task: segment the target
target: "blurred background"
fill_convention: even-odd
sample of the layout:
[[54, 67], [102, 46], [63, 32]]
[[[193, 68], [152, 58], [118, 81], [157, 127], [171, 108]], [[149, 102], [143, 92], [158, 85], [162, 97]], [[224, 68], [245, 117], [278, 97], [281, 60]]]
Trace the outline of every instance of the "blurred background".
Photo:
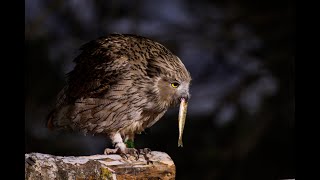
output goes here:
[[192, 179], [216, 180], [281, 179], [295, 177], [294, 145], [295, 107], [295, 5], [292, 0], [282, 1], [271, 0], [267, 1], [219, 0], [215, 1], [203, 0], [192, 1], [188, 0], [121, 0], [96, 1], [78, 0], [58, 0], [54, 1], [44, 0], [25, 0], [25, 46], [26, 50], [25, 91], [25, 153], [38, 152], [59, 155], [80, 155], [101, 154], [106, 146], [110, 144], [105, 136], [84, 136], [77, 134], [63, 134], [47, 130], [45, 126], [45, 118], [53, 105], [57, 94], [64, 86], [66, 74], [74, 67], [73, 60], [79, 53], [79, 47], [86, 42], [111, 33], [125, 33], [138, 34], [158, 41], [180, 57], [192, 75], [191, 95], [183, 139], [184, 147], [178, 149], [178, 108], [169, 110], [162, 119], [144, 133], [136, 137], [136, 148], [148, 147], [153, 150], [167, 152], [176, 164], [177, 180]]

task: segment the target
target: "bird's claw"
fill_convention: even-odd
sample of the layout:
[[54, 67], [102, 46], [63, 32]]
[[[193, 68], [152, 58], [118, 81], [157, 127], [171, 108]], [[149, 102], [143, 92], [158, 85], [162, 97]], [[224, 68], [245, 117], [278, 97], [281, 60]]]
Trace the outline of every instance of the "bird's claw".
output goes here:
[[113, 154], [120, 154], [119, 151], [120, 153], [120, 149], [118, 148], [113, 149], [107, 148], [104, 150], [104, 154], [106, 155]]
[[150, 154], [151, 153], [151, 149], [147, 148], [143, 148], [145, 149], [140, 149], [140, 154]]
[[140, 159], [139, 158], [140, 153], [139, 152], [137, 149], [133, 148], [126, 148], [125, 150], [125, 154], [128, 154], [135, 157], [136, 160]]
[[151, 150], [149, 148], [139, 149], [139, 152], [137, 149], [133, 148], [125, 148], [123, 152], [120, 148], [117, 148], [113, 149], [107, 148], [104, 150], [104, 154], [108, 155], [111, 154], [117, 154], [128, 159], [128, 156], [126, 155], [130, 155], [136, 158], [134, 159], [137, 160], [138, 160], [141, 153], [142, 154], [147, 162], [147, 164], [153, 164], [153, 163], [149, 158], [147, 155], [151, 153]]
[[140, 154], [142, 154], [147, 162], [147, 164], [151, 163], [152, 164], [154, 163], [149, 159], [150, 158], [146, 156], [151, 153], [151, 149], [147, 148], [143, 148], [145, 149], [140, 149]]

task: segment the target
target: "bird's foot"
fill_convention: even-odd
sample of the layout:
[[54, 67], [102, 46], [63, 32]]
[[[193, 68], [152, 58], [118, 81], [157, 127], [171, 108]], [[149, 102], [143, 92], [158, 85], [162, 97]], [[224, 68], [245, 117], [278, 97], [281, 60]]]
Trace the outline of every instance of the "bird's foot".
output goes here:
[[106, 155], [113, 154], [119, 154], [120, 148], [110, 149], [112, 148], [107, 148], [104, 150], [104, 154]]
[[140, 154], [142, 154], [147, 162], [147, 164], [151, 163], [152, 164], [154, 163], [149, 159], [150, 158], [146, 156], [149, 154], [151, 154], [151, 149], [147, 148], [143, 148], [145, 149], [140, 149]]
[[133, 148], [125, 148], [125, 154], [128, 154], [134, 157], [135, 157], [136, 160], [140, 159], [139, 158], [139, 151], [137, 149]]
[[133, 148], [123, 148], [125, 149], [117, 148], [113, 149], [107, 148], [104, 150], [104, 154], [108, 155], [109, 154], [117, 154], [128, 159], [128, 155], [134, 156], [137, 161], [139, 158], [139, 151], [137, 149]]
[[147, 148], [142, 148], [144, 149], [139, 149], [140, 154], [150, 154], [151, 153], [151, 149]]
[[153, 163], [149, 158], [147, 155], [149, 155], [151, 152], [152, 151], [148, 148], [139, 149], [139, 152], [137, 149], [133, 148], [117, 148], [113, 149], [107, 148], [104, 150], [104, 154], [108, 155], [109, 154], [117, 154], [128, 159], [128, 155], [135, 157], [135, 160], [138, 160], [141, 153], [148, 164], [153, 164]]

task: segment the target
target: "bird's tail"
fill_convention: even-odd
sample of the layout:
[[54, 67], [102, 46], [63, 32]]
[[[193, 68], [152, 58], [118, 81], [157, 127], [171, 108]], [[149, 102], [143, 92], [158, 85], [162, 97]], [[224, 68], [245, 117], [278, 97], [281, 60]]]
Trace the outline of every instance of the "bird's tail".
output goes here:
[[59, 93], [57, 97], [57, 100], [54, 108], [53, 109], [48, 115], [45, 120], [46, 120], [46, 127], [51, 130], [53, 130], [57, 128], [56, 125], [57, 123], [53, 121], [56, 121], [56, 117], [59, 110], [63, 105], [65, 102], [66, 96], [65, 94], [67, 87], [66, 85]]

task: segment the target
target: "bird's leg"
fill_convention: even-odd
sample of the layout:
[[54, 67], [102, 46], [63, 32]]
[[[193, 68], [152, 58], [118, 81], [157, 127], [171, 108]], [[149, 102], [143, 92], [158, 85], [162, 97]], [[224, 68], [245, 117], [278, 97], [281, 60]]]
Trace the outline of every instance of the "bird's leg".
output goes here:
[[134, 134], [130, 133], [132, 134], [127, 134], [125, 137], [125, 143], [128, 149], [129, 148], [134, 148]]
[[124, 154], [126, 146], [125, 145], [122, 140], [121, 135], [119, 133], [115, 133], [115, 134], [110, 135], [111, 140], [115, 148], [115, 149], [106, 148], [104, 151], [104, 154], [122, 154], [122, 153]]
[[104, 150], [104, 154], [117, 154], [124, 155], [126, 158], [128, 153], [129, 154], [132, 155], [136, 157], [138, 156], [138, 151], [136, 149], [132, 148], [127, 148], [121, 137], [120, 133], [116, 133], [110, 136], [110, 137], [114, 145], [115, 149], [111, 149], [107, 148]]

